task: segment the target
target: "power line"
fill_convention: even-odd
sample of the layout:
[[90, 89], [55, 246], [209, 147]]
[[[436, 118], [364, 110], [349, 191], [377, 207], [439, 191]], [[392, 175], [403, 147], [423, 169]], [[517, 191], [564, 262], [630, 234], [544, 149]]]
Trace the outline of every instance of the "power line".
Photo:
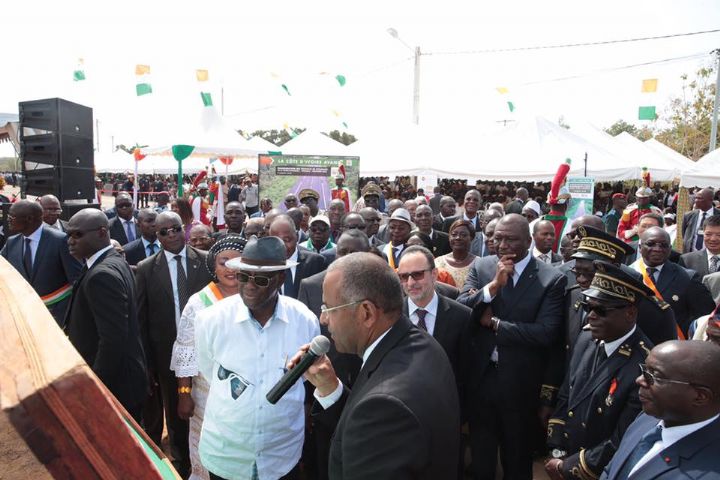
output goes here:
[[616, 44], [646, 41], [682, 37], [693, 36], [720, 32], [720, 29], [700, 31], [656, 36], [602, 41], [567, 44], [543, 45], [508, 48], [486, 49], [475, 50], [453, 51], [421, 52], [423, 56], [430, 55], [469, 55], [493, 53], [500, 53], [539, 50], [542, 50], [582, 47], [587, 46], [596, 46]]

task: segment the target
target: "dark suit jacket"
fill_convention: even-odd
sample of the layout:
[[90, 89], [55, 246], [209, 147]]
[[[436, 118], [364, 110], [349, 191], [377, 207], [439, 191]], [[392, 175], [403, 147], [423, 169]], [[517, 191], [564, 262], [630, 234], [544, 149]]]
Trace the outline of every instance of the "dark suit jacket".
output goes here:
[[[634, 253], [625, 257], [625, 265], [630, 265], [636, 261], [641, 255], [639, 248], [639, 241], [634, 241], [627, 244], [635, 250]], [[673, 248], [670, 253], [669, 261], [675, 263], [679, 263], [681, 258], [681, 254], [675, 250]]]
[[[138, 263], [135, 276], [138, 301], [138, 316], [147, 356], [149, 367], [160, 372], [168, 372], [173, 344], [177, 336], [172, 284], [170, 272], [164, 250]], [[205, 265], [206, 253], [186, 245], [187, 265], [186, 273], [190, 297], [210, 283], [212, 279]]]
[[319, 253], [323, 258], [325, 262], [326, 267], [330, 265], [336, 259], [337, 251], [336, 247], [326, 250], [322, 251]]
[[[68, 222], [64, 220], [60, 219], [57, 220], [61, 228], [60, 230], [55, 229], [60, 232], [62, 233], [66, 233], [67, 231], [68, 226]], [[54, 227], [49, 227], [52, 228]]]
[[432, 226], [434, 230], [442, 231], [444, 221], [440, 214], [439, 213], [434, 215], [433, 216], [433, 222]]
[[[471, 309], [451, 299], [438, 295], [438, 306], [434, 329], [432, 336], [443, 348], [449, 360], [454, 373], [458, 389], [459, 398], [464, 398], [464, 385], [470, 372], [470, 325]], [[403, 303], [403, 315], [409, 316], [407, 297]]]
[[433, 236], [431, 237], [433, 242], [433, 256], [437, 258], [438, 257], [450, 253], [451, 250], [449, 242], [449, 235], [445, 232], [437, 230], [433, 230]]
[[[122, 245], [126, 245], [129, 241], [127, 235], [125, 231], [124, 224], [119, 217], [115, 216], [109, 221], [108, 226], [109, 231], [111, 239], [118, 241]], [[137, 224], [135, 224], [135, 237], [136, 239], [140, 237], [139, 232], [137, 228]]]
[[302, 280], [318, 273], [326, 269], [326, 259], [321, 255], [302, 248], [298, 247], [298, 265], [296, 266], [295, 275], [293, 278], [294, 292], [286, 293], [284, 294], [293, 298], [297, 298]]
[[441, 282], [435, 282], [435, 290], [438, 294], [448, 298], [452, 300], [456, 300], [459, 295], [459, 289], [451, 285], [446, 284]]
[[701, 316], [706, 315], [713, 311], [715, 307], [715, 303], [709, 290], [702, 284], [701, 277], [695, 271], [687, 269], [668, 261], [662, 266], [656, 286], [665, 302], [669, 303], [674, 312], [676, 321], [686, 335], [691, 321]]
[[[567, 279], [556, 267], [539, 263], [534, 258], [530, 259], [516, 286], [509, 291], [505, 289], [499, 291], [491, 304], [482, 303], [482, 290], [494, 277], [497, 268], [498, 256], [476, 258], [458, 298], [459, 302], [473, 308], [473, 322], [480, 331], [488, 329], [479, 326], [479, 319], [487, 306], [491, 305], [494, 316], [501, 319], [497, 333], [490, 336], [491, 341], [486, 341], [487, 335], [481, 334], [476, 354], [475, 371], [484, 371], [489, 364], [492, 351], [497, 346], [499, 358], [498, 379], [509, 407], [526, 407], [536, 404], [540, 397], [540, 390], [550, 348], [558, 343], [562, 331], [564, 298]], [[468, 294], [471, 288], [479, 289], [476, 294]], [[479, 386], [480, 375], [476, 374], [474, 378]]]
[[402, 316], [372, 351], [351, 391], [345, 387], [341, 400], [325, 411], [316, 403], [313, 407], [313, 418], [335, 432], [330, 446], [329, 477], [335, 480], [370, 478], [377, 480], [425, 479], [430, 480], [457, 478], [459, 451], [459, 404], [451, 367], [446, 355], [441, 346], [426, 333], [414, 327], [406, 317]]
[[694, 270], [701, 278], [710, 273], [707, 253], [707, 249], [703, 248], [702, 250], [686, 253], [681, 256], [679, 264], [680, 266]]
[[435, 215], [439, 214], [440, 210], [440, 201], [443, 195], [439, 194], [435, 194], [431, 197], [429, 201], [429, 205]]
[[[633, 478], [649, 480], [705, 479], [709, 480], [718, 478], [718, 451], [720, 451], [720, 418], [675, 443], [646, 463], [634, 474]], [[614, 457], [601, 476], [601, 480], [626, 480], [618, 475], [635, 447], [644, 435], [658, 424], [658, 419], [643, 413], [630, 425], [625, 433]]]
[[70, 341], [99, 378], [127, 409], [136, 408], [145, 400], [147, 388], [146, 364], [137, 315], [136, 295], [133, 275], [124, 259], [111, 248], [97, 260], [89, 270], [83, 268], [83, 274], [77, 281], [71, 304], [68, 310], [64, 328]]
[[[548, 446], [568, 452], [562, 468], [565, 478], [573, 478], [571, 471], [577, 468], [595, 478], [599, 476], [614, 454], [625, 431], [641, 411], [636, 382], [638, 374], [638, 364], [644, 363], [652, 345], [639, 328], [593, 372], [597, 346], [589, 331], [583, 331], [580, 335], [571, 360], [569, 371], [560, 391], [557, 408], [549, 422], [548, 431]], [[612, 395], [608, 394], [614, 382], [615, 390]]]
[[517, 199], [516, 199], [509, 203], [505, 209], [505, 213], [508, 214], [512, 213], [521, 214], [524, 204], [521, 200]]
[[[72, 285], [78, 277], [83, 265], [69, 254], [66, 234], [47, 226], [43, 225], [42, 232], [36, 253], [32, 271], [28, 274], [25, 270], [23, 259], [23, 246], [24, 240], [21, 234], [10, 237], [0, 253], [30, 284], [39, 296], [43, 297], [56, 291], [66, 285]], [[47, 307], [59, 325], [63, 325], [64, 318], [70, 299], [68, 297]]]
[[[125, 253], [125, 259], [129, 265], [136, 265], [146, 258], [147, 258], [147, 251], [142, 241], [141, 237], [123, 246], [123, 249]], [[155, 251], [159, 251], [160, 247], [158, 242]]]
[[[463, 218], [463, 214], [459, 214], [461, 215], [457, 215], [450, 217], [446, 218], [443, 223], [442, 230], [444, 232], [448, 232], [451, 225], [456, 221]], [[482, 220], [480, 214], [476, 214], [476, 220], [475, 224], [476, 228], [476, 232], [482, 232], [482, 224], [481, 226]]]
[[[698, 228], [697, 222], [701, 217], [701, 212], [698, 210], [693, 210], [684, 214], [682, 222], [683, 240], [683, 252], [685, 253], [693, 251], [693, 238]], [[720, 214], [720, 209], [714, 207], [711, 214], [716, 215]]]

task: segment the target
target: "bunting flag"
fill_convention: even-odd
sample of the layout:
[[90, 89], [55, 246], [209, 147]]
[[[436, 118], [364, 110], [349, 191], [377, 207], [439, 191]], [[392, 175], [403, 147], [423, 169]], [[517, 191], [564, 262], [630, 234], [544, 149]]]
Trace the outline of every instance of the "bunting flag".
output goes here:
[[209, 74], [208, 70], [198, 69], [196, 72], [196, 77], [197, 81], [201, 83], [201, 90], [200, 94], [204, 107], [211, 107], [213, 104], [212, 100], [211, 93], [205, 90], [209, 90], [207, 87], [207, 83], [209, 79]]
[[136, 65], [135, 72], [137, 77], [136, 92], [137, 96], [140, 96], [152, 93], [152, 87], [150, 83], [150, 66], [146, 65]]
[[[506, 87], [501, 87], [503, 86], [499, 87], [496, 87], [496, 91], [501, 95], [505, 95], [509, 94], [509, 89]], [[513, 102], [507, 99], [506, 104], [510, 112], [513, 113], [515, 109], [515, 106]]]
[[335, 76], [335, 78], [338, 82], [340, 87], [341, 87], [345, 86], [346, 82], [346, 77], [343, 75], [339, 74]]
[[79, 57], [78, 62], [76, 68], [73, 73], [73, 80], [76, 81], [81, 81], [86, 80], [86, 78], [84, 70], [84, 59]]
[[657, 119], [656, 108], [653, 104], [655, 103], [658, 84], [658, 79], [643, 79], [641, 85], [641, 105], [638, 109], [638, 120], [646, 120], [653, 121]]
[[292, 96], [291, 95], [289, 88], [285, 83], [281, 84], [281, 88], [286, 92], [288, 96]]
[[294, 129], [290, 128], [288, 123], [286, 121], [283, 125], [283, 129], [289, 134], [291, 138], [294, 138], [298, 136], [297, 132]]

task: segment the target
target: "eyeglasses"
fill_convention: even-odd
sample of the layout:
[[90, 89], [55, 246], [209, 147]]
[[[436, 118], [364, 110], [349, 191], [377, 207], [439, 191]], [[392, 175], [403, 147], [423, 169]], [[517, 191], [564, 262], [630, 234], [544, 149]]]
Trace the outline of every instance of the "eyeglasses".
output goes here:
[[585, 312], [588, 313], [594, 311], [596, 315], [602, 317], [607, 317], [608, 313], [614, 310], [625, 308], [627, 307], [627, 305], [621, 306], [612, 306], [592, 305], [585, 301], [581, 301], [580, 304]]
[[364, 299], [333, 307], [327, 307], [326, 305], [322, 304], [320, 308], [321, 312], [321, 315], [326, 314], [335, 310], [336, 310], [352, 306], [357, 305], [365, 301], [365, 299]]
[[238, 281], [242, 283], [248, 283], [252, 278], [252, 282], [257, 286], [263, 288], [268, 287], [271, 281], [274, 276], [267, 276], [254, 274], [252, 275], [242, 272], [238, 272], [237, 277]]
[[177, 226], [169, 227], [165, 227], [158, 230], [158, 235], [163, 236], [167, 236], [170, 232], [179, 233], [183, 230], [181, 225], [175, 225]]
[[401, 282], [407, 282], [411, 276], [413, 280], [418, 281], [422, 280], [424, 277], [426, 272], [430, 271], [430, 269], [425, 269], [423, 270], [404, 273], [398, 273]]
[[644, 380], [648, 386], [652, 386], [656, 383], [660, 384], [665, 383], [671, 383], [683, 385], [698, 386], [696, 387], [710, 388], [708, 386], [691, 382], [680, 381], [659, 377], [648, 370], [646, 364], [639, 364], [640, 370]]
[[79, 239], [81, 238], [87, 233], [98, 231], [105, 228], [106, 227], [97, 227], [97, 228], [85, 230], [75, 230], [71, 231], [69, 230], [66, 232], [68, 236], [74, 239]]
[[657, 247], [663, 249], [669, 249], [671, 244], [664, 242], [647, 241], [642, 244], [648, 248], [650, 248]]

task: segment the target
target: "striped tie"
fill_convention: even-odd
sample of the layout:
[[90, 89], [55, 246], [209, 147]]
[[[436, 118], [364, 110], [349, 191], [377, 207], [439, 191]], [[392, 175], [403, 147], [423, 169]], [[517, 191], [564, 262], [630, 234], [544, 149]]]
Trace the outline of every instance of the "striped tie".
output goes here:
[[189, 297], [187, 282], [187, 278], [184, 269], [181, 255], [177, 255], [173, 258], [177, 261], [177, 274], [176, 278], [177, 282], [178, 298], [181, 312], [183, 311]]

